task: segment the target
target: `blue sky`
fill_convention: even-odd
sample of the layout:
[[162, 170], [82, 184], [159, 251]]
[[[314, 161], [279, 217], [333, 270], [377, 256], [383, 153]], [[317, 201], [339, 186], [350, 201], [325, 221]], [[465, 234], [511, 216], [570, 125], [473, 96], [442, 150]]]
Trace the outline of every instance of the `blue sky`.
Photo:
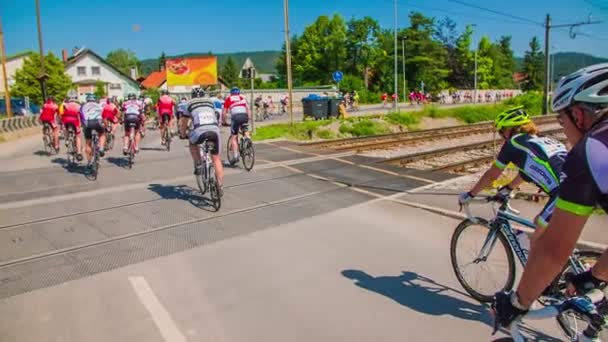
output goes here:
[[[59, 53], [61, 49], [84, 45], [103, 55], [115, 48], [130, 48], [141, 58], [157, 57], [163, 49], [168, 55], [191, 52], [227, 52], [280, 49], [283, 39], [283, 0], [236, 0], [226, 1], [198, 0], [124, 0], [120, 2], [112, 0], [40, 0], [45, 49]], [[552, 31], [554, 51], [578, 51], [608, 57], [608, 5], [607, 0], [462, 0], [466, 2], [542, 22], [548, 10], [555, 24], [586, 20], [588, 13], [593, 13], [593, 18], [607, 21], [602, 24], [584, 27], [579, 30], [593, 37], [578, 36], [573, 40], [569, 38], [567, 30]], [[543, 41], [544, 29], [538, 25], [528, 24], [475, 9], [447, 0], [398, 0], [399, 26], [408, 26], [407, 14], [414, 9], [430, 16], [441, 17], [448, 15], [458, 23], [460, 29], [470, 22], [477, 25], [476, 40], [484, 33], [494, 40], [502, 34], [511, 34], [516, 55], [523, 55], [531, 36], [536, 35]], [[393, 0], [290, 0], [290, 24], [292, 33], [301, 33], [306, 25], [312, 22], [320, 15], [338, 13], [347, 18], [369, 16], [376, 18], [383, 27], [393, 28]], [[0, 15], [2, 20], [8, 54], [38, 49], [34, 0], [0, 0]], [[133, 26], [138, 25], [140, 30], [134, 31]]]

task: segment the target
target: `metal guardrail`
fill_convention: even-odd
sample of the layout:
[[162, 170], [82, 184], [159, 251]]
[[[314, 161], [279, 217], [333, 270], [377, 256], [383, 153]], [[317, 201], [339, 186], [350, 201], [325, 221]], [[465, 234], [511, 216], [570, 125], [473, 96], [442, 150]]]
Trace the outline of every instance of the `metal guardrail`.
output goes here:
[[20, 116], [18, 117], [14, 117], [0, 120], [0, 133], [5, 133], [17, 131], [33, 127], [39, 126], [40, 124], [38, 116]]

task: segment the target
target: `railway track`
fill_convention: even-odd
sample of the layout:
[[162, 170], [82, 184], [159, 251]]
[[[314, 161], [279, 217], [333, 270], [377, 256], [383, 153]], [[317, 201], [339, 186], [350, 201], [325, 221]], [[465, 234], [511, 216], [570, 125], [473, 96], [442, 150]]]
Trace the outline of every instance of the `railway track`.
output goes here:
[[[409, 145], [430, 140], [449, 139], [478, 134], [485, 134], [494, 132], [494, 127], [492, 122], [483, 122], [481, 123], [446, 127], [424, 130], [380, 135], [365, 137], [359, 137], [321, 141], [301, 144], [301, 146], [309, 147], [313, 147], [317, 149], [331, 149], [337, 151], [355, 150], [360, 151], [378, 149], [403, 145]], [[552, 115], [534, 118], [534, 122], [538, 125], [544, 125], [553, 123], [557, 123], [556, 116]]]
[[[399, 156], [382, 160], [380, 163], [396, 165], [398, 166], [433, 171], [467, 173], [470, 168], [489, 163], [493, 160], [501, 143], [494, 140], [487, 140], [480, 142], [455, 146], [445, 148]], [[562, 128], [546, 130], [541, 135], [550, 136], [555, 136], [564, 132]]]

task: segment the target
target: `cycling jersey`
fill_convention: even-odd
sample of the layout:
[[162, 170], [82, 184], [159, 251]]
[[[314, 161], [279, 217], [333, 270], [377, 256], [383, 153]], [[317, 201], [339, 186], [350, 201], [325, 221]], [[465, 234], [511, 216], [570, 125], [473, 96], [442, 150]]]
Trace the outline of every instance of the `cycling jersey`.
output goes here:
[[560, 181], [558, 177], [567, 154], [566, 147], [558, 141], [551, 138], [525, 134], [517, 134], [507, 141], [503, 146], [494, 164], [501, 169], [505, 168], [507, 164], [511, 162], [517, 166], [524, 180], [535, 184], [549, 195], [553, 195], [559, 186]]
[[48, 102], [43, 105], [43, 107], [40, 116], [40, 120], [43, 121], [55, 121], [55, 115], [57, 114], [58, 110], [58, 106], [53, 102]]
[[102, 118], [110, 121], [114, 121], [117, 115], [118, 111], [118, 110], [115, 104], [111, 103], [106, 103], [103, 107]]
[[65, 104], [64, 109], [64, 113], [61, 118], [62, 122], [65, 127], [72, 126], [75, 128], [75, 132], [77, 135], [80, 134], [80, 105], [76, 102], [72, 101]]
[[215, 111], [214, 103], [210, 99], [194, 98], [189, 101], [185, 113], [184, 111], [184, 116], [191, 117], [193, 124], [194, 128], [201, 126], [218, 126], [219, 124]]
[[95, 102], [86, 102], [81, 108], [81, 121], [86, 124], [91, 121], [102, 121], [102, 116], [103, 108], [99, 103]]
[[561, 172], [561, 183], [559, 189], [559, 197], [555, 206], [560, 209], [581, 216], [589, 216], [598, 205], [608, 213], [608, 120], [604, 120], [584, 136], [574, 147], [568, 155]]
[[224, 108], [227, 108], [231, 114], [234, 114], [247, 113], [248, 106], [246, 100], [243, 96], [239, 95], [232, 95], [228, 97], [227, 97], [224, 103]]
[[177, 108], [178, 113], [185, 113], [186, 109], [187, 111], [187, 106], [188, 104], [185, 100], [184, 102], [180, 102], [178, 105], [178, 110]]
[[138, 116], [142, 114], [142, 108], [138, 101], [134, 100], [129, 100], [123, 103], [123, 112], [128, 116]]
[[164, 95], [159, 98], [157, 105], [158, 112], [160, 115], [165, 114], [173, 115], [173, 112], [175, 104], [174, 99], [167, 95]]

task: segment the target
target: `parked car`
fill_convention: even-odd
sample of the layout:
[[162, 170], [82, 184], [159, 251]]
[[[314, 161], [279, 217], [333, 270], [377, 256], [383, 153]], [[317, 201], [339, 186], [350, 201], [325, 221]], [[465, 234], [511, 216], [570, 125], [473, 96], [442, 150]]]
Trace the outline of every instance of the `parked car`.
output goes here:
[[[11, 106], [12, 112], [15, 116], [38, 115], [40, 111], [40, 107], [34, 104], [30, 103], [29, 108], [24, 98], [11, 98]], [[2, 98], [0, 101], [0, 113], [6, 114], [7, 111], [6, 106], [6, 101]]]

